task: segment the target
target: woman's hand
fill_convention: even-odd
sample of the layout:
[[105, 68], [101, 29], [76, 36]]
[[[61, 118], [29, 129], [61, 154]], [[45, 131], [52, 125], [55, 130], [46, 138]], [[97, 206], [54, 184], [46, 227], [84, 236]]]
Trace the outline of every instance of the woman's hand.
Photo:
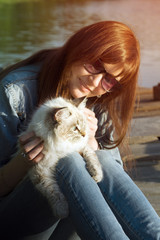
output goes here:
[[87, 108], [84, 109], [84, 115], [85, 113], [88, 122], [89, 130], [90, 128], [89, 134], [89, 138], [88, 143], [92, 148], [93, 150], [97, 150], [98, 148], [98, 144], [95, 138], [95, 136], [98, 126], [98, 121], [96, 117], [95, 118], [95, 114], [94, 112]]
[[43, 148], [43, 142], [40, 138], [36, 136], [34, 132], [30, 132], [21, 136], [19, 139], [21, 147], [21, 155], [25, 154], [24, 155], [25, 159], [33, 163], [36, 163], [43, 159], [44, 155], [42, 152]]

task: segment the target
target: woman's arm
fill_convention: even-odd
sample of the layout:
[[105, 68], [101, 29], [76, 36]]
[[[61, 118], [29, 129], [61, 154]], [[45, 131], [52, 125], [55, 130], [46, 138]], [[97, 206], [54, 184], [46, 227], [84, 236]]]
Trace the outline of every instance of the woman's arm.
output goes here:
[[27, 162], [22, 156], [20, 151], [15, 157], [11, 159], [9, 163], [0, 168], [0, 197], [1, 197], [11, 192], [18, 183], [25, 175], [28, 169], [30, 168], [31, 164], [27, 163]]
[[[15, 155], [17, 149], [17, 145], [18, 137], [27, 125], [33, 111], [37, 103], [37, 82], [36, 78], [37, 74], [37, 71], [32, 71], [28, 65], [22, 69], [18, 69], [10, 73], [3, 78], [0, 82], [0, 196], [4, 195], [10, 192], [24, 176], [30, 167], [31, 166], [22, 155], [22, 152], [20, 151]], [[22, 149], [24, 152], [27, 142], [30, 142], [30, 146], [32, 146], [32, 139], [25, 140], [21, 142]], [[26, 159], [32, 159], [31, 154]], [[33, 65], [33, 70], [36, 68]], [[30, 154], [33, 152], [30, 150]]]
[[44, 156], [42, 152], [43, 148], [43, 142], [38, 137], [37, 138], [33, 132], [24, 135], [20, 137], [20, 140], [21, 148], [17, 153], [10, 161], [10, 162], [0, 168], [0, 195], [1, 197], [7, 194], [12, 191], [15, 187], [23, 178], [26, 174], [28, 170], [32, 167], [34, 163], [39, 162], [43, 157]]

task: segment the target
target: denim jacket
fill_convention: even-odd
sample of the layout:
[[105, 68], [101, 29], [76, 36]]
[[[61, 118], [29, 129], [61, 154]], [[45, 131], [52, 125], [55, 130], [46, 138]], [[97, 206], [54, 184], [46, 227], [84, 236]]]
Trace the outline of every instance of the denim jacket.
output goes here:
[[[30, 66], [25, 66], [17, 69], [11, 72], [3, 78], [0, 82], [0, 167], [7, 163], [11, 159], [12, 154], [16, 152], [17, 148], [16, 149], [17, 143], [18, 135], [25, 129], [31, 118], [32, 114], [35, 109], [37, 105], [37, 76], [40, 70], [40, 65], [28, 65]], [[118, 148], [111, 150], [109, 150], [120, 163], [122, 163], [118, 149]], [[103, 121], [99, 121], [100, 124]]]
[[17, 138], [20, 133], [24, 129], [28, 122], [34, 109], [37, 104], [37, 75], [40, 69], [40, 66], [26, 66], [15, 70], [11, 72], [3, 78], [0, 82], [0, 167], [6, 163], [10, 160], [11, 155], [16, 152]]

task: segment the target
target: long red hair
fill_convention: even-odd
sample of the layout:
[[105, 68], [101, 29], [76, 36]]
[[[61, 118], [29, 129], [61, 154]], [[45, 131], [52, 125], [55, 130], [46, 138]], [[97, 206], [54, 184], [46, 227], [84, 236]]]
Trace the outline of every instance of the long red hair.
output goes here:
[[108, 111], [110, 115], [116, 131], [116, 137], [114, 143], [115, 146], [120, 144], [126, 134], [128, 127], [128, 125], [132, 117], [134, 106], [140, 59], [140, 55], [139, 44], [133, 32], [129, 27], [122, 23], [114, 21], [102, 21], [85, 27], [76, 32], [75, 34], [70, 37], [64, 46], [54, 49], [43, 50], [26, 59], [2, 72], [1, 77], [11, 70], [23, 65], [41, 62], [42, 66], [38, 78], [38, 85], [39, 103], [43, 102], [48, 98], [62, 95], [61, 96], [69, 98], [71, 97], [67, 87], [68, 83], [68, 74], [72, 65], [76, 62], [89, 63], [95, 62], [99, 59], [105, 63], [112, 64], [118, 64], [123, 71], [119, 74], [121, 78], [120, 82], [122, 87], [110, 93], [106, 93], [100, 98], [96, 98], [96, 97], [89, 99], [89, 105], [95, 102], [100, 105], [99, 112]]

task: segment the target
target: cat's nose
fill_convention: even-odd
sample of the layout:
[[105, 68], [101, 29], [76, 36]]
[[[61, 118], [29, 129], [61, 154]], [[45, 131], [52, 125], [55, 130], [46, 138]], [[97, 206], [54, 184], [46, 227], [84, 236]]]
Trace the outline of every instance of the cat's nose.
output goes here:
[[84, 138], [86, 136], [86, 132], [85, 131], [81, 131], [81, 134]]

